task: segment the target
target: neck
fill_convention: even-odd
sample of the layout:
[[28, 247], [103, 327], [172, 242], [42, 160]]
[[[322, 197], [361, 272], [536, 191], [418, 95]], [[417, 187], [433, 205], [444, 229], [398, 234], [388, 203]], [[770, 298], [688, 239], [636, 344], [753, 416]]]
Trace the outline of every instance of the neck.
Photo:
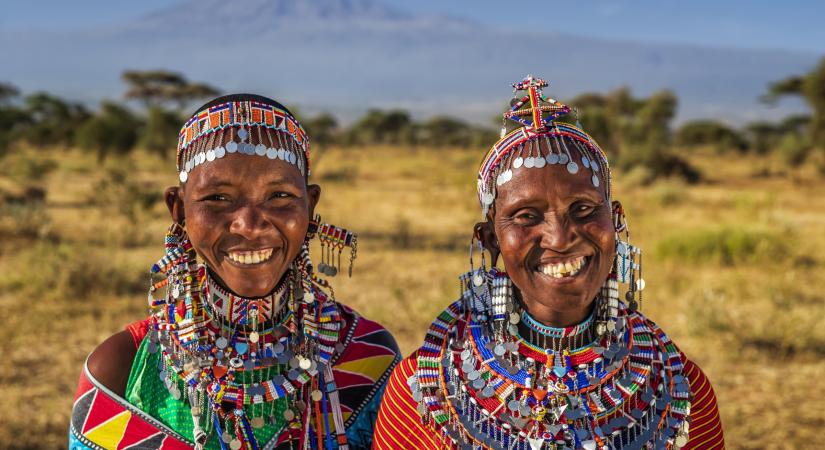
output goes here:
[[263, 297], [251, 298], [239, 296], [223, 286], [219, 280], [209, 273], [207, 268], [203, 285], [204, 301], [214, 318], [223, 323], [256, 328], [258, 324], [266, 324], [280, 320], [283, 303], [283, 295], [286, 291], [288, 272], [271, 293]]
[[516, 296], [526, 312], [535, 320], [545, 326], [556, 328], [563, 328], [575, 326], [581, 323], [591, 316], [596, 303], [595, 299], [587, 304], [583, 308], [561, 311], [556, 310], [539, 302], [535, 301], [526, 300], [518, 289], [515, 289], [514, 295]]

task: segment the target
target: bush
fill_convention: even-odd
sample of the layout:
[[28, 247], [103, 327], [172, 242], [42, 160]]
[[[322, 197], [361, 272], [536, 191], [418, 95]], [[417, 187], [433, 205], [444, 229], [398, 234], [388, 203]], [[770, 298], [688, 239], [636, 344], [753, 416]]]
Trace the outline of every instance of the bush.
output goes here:
[[78, 130], [75, 137], [76, 145], [82, 148], [95, 151], [100, 162], [110, 154], [126, 154], [132, 150], [137, 140], [140, 121], [126, 108], [111, 102], [103, 102], [100, 113], [85, 122]]
[[686, 123], [680, 127], [676, 134], [676, 144], [684, 146], [691, 147], [705, 145], [710, 145], [718, 152], [724, 152], [730, 150], [735, 150], [741, 152], [748, 150], [748, 142], [740, 133], [733, 129], [722, 123], [711, 120], [697, 120]]
[[811, 148], [811, 144], [803, 137], [795, 133], [789, 133], [784, 136], [780, 142], [779, 147], [779, 153], [787, 165], [794, 168], [803, 164], [809, 155]]
[[175, 153], [177, 142], [178, 134], [183, 121], [175, 112], [167, 111], [159, 107], [151, 107], [148, 112], [145, 128], [140, 140], [140, 145], [149, 151], [167, 158]]
[[677, 259], [682, 262], [701, 263], [710, 262], [728, 266], [745, 263], [779, 261], [788, 257], [789, 243], [789, 233], [782, 233], [764, 230], [722, 227], [678, 233], [659, 241], [656, 247], [658, 255], [663, 258]]
[[73, 141], [76, 125], [85, 121], [89, 116], [88, 112], [79, 104], [67, 102], [59, 98], [42, 92], [29, 95], [25, 100], [26, 107], [25, 112], [29, 119], [29, 125], [20, 130], [22, 135], [30, 144], [39, 147], [54, 145], [70, 146]]
[[42, 188], [30, 187], [20, 195], [4, 194], [0, 206], [0, 232], [6, 239], [13, 238], [20, 238], [37, 239], [46, 237], [51, 229], [51, 219], [45, 207], [45, 199], [46, 193]]

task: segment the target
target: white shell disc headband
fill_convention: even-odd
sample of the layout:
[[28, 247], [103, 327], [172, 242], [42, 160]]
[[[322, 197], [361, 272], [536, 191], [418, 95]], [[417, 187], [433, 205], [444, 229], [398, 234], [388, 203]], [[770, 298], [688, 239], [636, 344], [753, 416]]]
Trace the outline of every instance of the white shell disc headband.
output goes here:
[[[309, 142], [305, 131], [296, 119], [279, 103], [260, 97], [262, 101], [254, 100], [229, 101], [204, 108], [192, 116], [184, 125], [179, 133], [176, 162], [181, 183], [185, 183], [191, 171], [205, 162], [222, 158], [231, 153], [262, 156], [272, 159], [280, 159], [296, 167], [306, 178], [309, 174]], [[248, 142], [251, 133], [256, 133], [258, 144], [254, 145]]]

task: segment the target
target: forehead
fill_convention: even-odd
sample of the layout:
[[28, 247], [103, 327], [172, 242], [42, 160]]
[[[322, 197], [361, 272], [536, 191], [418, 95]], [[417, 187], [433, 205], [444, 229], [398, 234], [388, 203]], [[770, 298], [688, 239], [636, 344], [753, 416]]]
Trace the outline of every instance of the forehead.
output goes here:
[[217, 184], [227, 185], [239, 188], [259, 186], [265, 186], [272, 183], [287, 184], [304, 187], [306, 183], [303, 176], [295, 166], [285, 161], [277, 159], [271, 159], [263, 156], [234, 153], [219, 159], [199, 165], [190, 172], [186, 185], [196, 188], [206, 187]]
[[592, 180], [592, 175], [589, 170], [580, 170], [574, 174], [569, 172], [564, 165], [552, 165], [548, 164], [541, 168], [528, 168], [524, 166], [512, 170], [512, 179], [497, 188], [496, 203], [503, 204], [519, 201], [544, 200], [552, 203], [581, 198], [586, 198], [596, 201], [606, 200], [604, 190], [593, 185]]

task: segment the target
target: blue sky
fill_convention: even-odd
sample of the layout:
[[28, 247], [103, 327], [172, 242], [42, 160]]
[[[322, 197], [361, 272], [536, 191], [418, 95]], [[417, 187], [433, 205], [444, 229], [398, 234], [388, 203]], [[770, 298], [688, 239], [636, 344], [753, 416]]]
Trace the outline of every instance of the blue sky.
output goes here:
[[[495, 0], [379, 0], [409, 12], [446, 14], [501, 28], [526, 29], [537, 27], [545, 31], [553, 29], [561, 32], [648, 42], [686, 43], [719, 47], [783, 49], [825, 54], [825, 0], [788, 0], [782, 2], [759, 0], [657, 0], [594, 0], [554, 2], [548, 1], [518, 2], [524, 6], [514, 9], [515, 2]], [[174, 3], [179, 0], [141, 0], [136, 2], [45, 0], [15, 1], [5, 0], [0, 13], [0, 28], [7, 30], [32, 29], [74, 29], [116, 24]]]

